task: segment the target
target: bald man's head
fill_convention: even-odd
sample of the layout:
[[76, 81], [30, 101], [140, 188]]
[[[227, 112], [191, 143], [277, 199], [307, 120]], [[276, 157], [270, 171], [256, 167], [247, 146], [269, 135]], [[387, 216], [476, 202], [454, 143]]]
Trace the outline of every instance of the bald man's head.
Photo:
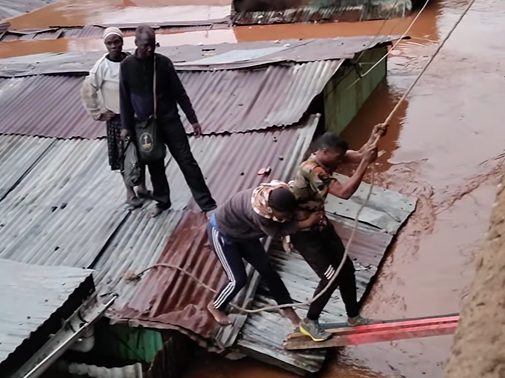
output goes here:
[[136, 30], [135, 39], [135, 43], [137, 47], [137, 55], [141, 58], [148, 58], [153, 56], [156, 46], [156, 37], [153, 28], [148, 25], [143, 24], [138, 26]]

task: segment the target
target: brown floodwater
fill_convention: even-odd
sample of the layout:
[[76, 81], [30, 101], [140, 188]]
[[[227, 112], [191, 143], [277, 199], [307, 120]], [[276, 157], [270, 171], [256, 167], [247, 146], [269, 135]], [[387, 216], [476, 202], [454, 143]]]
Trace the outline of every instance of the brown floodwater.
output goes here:
[[[505, 31], [505, 2], [501, 0], [478, 0], [391, 122], [388, 133], [380, 143], [381, 154], [377, 166], [376, 184], [419, 198], [417, 209], [402, 230], [387, 256], [364, 306], [364, 315], [381, 319], [442, 314], [457, 312], [462, 297], [473, 276], [473, 256], [487, 228], [497, 177], [503, 172], [504, 131], [501, 94], [505, 93], [505, 69], [501, 64], [505, 55], [500, 37]], [[388, 78], [370, 98], [343, 135], [354, 148], [363, 143], [374, 124], [383, 121], [466, 7], [467, 0], [432, 0], [409, 34], [413, 39], [400, 43], [388, 60]], [[221, 17], [229, 11], [229, 3], [223, 0], [90, 0], [78, 1], [64, 0], [36, 12], [11, 20], [12, 26], [18, 29], [53, 26], [73, 26], [94, 23], [112, 23], [208, 19]], [[441, 377], [450, 351], [452, 336], [430, 338], [350, 347], [333, 355], [321, 376], [325, 378]], [[211, 43], [384, 34], [401, 34], [414, 18], [410, 17], [382, 22], [257, 26], [202, 32], [168, 34], [157, 37], [162, 45]], [[204, 354], [185, 377], [244, 378], [261, 376], [267, 378], [295, 377], [279, 369], [250, 360], [232, 362]], [[103, 50], [100, 39], [61, 39], [54, 41], [26, 41], [0, 44], [0, 56], [24, 55], [30, 53], [78, 50]], [[133, 47], [132, 40], [126, 38], [126, 48]]]
[[167, 22], [196, 21], [220, 19], [229, 15], [231, 6], [230, 2], [222, 0], [90, 0], [62, 0], [46, 7], [10, 20], [12, 28], [19, 29], [42, 28], [53, 26], [81, 26], [93, 24], [119, 24], [136, 23], [144, 21], [153, 22]]
[[[502, 174], [505, 131], [502, 120], [500, 94], [505, 92], [503, 60], [505, 54], [497, 36], [505, 32], [505, 4], [499, 0], [478, 0], [449, 40], [420, 82], [392, 120], [388, 133], [379, 144], [382, 154], [378, 161], [376, 183], [419, 199], [417, 209], [402, 230], [387, 256], [364, 307], [364, 315], [381, 319], [455, 313], [474, 274], [473, 256], [487, 228], [498, 175]], [[410, 32], [412, 39], [400, 44], [389, 60], [388, 79], [372, 96], [344, 133], [351, 146], [358, 147], [365, 141], [373, 125], [385, 119], [398, 100], [454, 24], [468, 2], [447, 0], [431, 3]], [[321, 374], [322, 378], [442, 377], [451, 346], [452, 336], [430, 338], [347, 347], [340, 353], [334, 352], [328, 367]], [[308, 38], [354, 35], [394, 34], [403, 33], [410, 19], [349, 24], [303, 25], [281, 25], [234, 29], [239, 42], [259, 39]], [[282, 378], [294, 376], [271, 367], [250, 361], [226, 362], [210, 358], [188, 374], [187, 378], [214, 377], [255, 377]]]

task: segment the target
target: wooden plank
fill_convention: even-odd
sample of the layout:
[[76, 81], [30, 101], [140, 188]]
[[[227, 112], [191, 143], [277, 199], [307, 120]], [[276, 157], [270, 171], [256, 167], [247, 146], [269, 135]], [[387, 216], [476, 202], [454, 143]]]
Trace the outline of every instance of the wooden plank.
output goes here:
[[284, 345], [285, 350], [296, 350], [328, 348], [379, 342], [392, 341], [437, 336], [454, 334], [457, 328], [459, 316], [451, 316], [436, 318], [409, 320], [386, 323], [373, 324], [365, 326], [350, 327], [328, 330], [334, 335], [331, 339], [324, 342], [314, 342], [306, 336], [297, 334], [290, 335]]

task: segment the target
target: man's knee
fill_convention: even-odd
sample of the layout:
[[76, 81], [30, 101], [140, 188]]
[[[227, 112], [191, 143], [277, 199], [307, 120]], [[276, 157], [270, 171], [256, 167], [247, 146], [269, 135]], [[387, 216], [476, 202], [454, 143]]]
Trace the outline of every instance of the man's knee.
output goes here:
[[345, 261], [342, 268], [344, 274], [345, 273], [354, 275], [355, 271], [355, 269], [354, 265], [352, 261], [348, 256]]
[[235, 291], [238, 293], [241, 289], [245, 287], [247, 283], [247, 276], [246, 274], [242, 274], [235, 278]]

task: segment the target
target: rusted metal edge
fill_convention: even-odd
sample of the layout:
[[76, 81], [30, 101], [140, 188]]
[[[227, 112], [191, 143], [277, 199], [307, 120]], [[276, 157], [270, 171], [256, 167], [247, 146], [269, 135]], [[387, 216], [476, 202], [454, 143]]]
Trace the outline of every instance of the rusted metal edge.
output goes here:
[[[231, 24], [231, 18], [228, 16], [221, 18], [217, 19], [190, 21], [174, 21], [154, 22], [150, 22], [144, 23], [154, 28], [167, 27], [174, 27], [197, 26], [209, 26], [217, 24]], [[91, 24], [94, 26], [105, 28], [114, 26], [120, 29], [134, 29], [143, 23], [125, 23], [123, 24]]]

